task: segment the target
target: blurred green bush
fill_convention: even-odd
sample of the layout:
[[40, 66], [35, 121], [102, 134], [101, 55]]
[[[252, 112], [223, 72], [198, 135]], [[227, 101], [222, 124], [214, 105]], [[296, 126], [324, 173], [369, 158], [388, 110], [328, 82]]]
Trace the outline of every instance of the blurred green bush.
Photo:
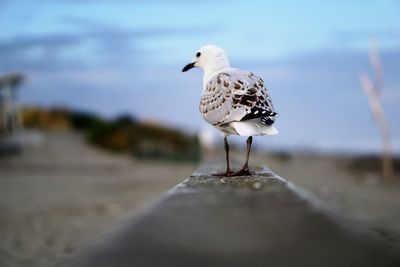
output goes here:
[[146, 123], [138, 121], [127, 115], [121, 116], [115, 119], [107, 120], [92, 113], [72, 111], [61, 109], [25, 108], [23, 112], [23, 125], [28, 128], [53, 129], [75, 129], [83, 132], [90, 143], [113, 152], [121, 152], [130, 154], [137, 158], [144, 159], [159, 159], [178, 162], [197, 162], [200, 158], [200, 146], [197, 136], [188, 134], [176, 129], [169, 128], [162, 125]]

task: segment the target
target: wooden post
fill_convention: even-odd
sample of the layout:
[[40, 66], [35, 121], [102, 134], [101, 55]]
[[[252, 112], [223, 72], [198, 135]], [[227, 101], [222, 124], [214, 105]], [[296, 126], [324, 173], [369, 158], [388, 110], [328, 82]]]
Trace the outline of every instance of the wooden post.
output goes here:
[[145, 267], [216, 266], [220, 267], [265, 266], [294, 266], [298, 267], [321, 266], [327, 267], [346, 266], [400, 266], [400, 255], [378, 241], [368, 232], [360, 231], [354, 223], [347, 222], [328, 208], [320, 201], [302, 189], [286, 181], [266, 168], [261, 169], [253, 175], [242, 177], [215, 177], [210, 174], [224, 170], [226, 164], [215, 161], [205, 165], [191, 176], [166, 193], [157, 203], [143, 211], [141, 215], [125, 223], [123, 227], [108, 237], [103, 243], [74, 262], [69, 266], [80, 267], [138, 266]]

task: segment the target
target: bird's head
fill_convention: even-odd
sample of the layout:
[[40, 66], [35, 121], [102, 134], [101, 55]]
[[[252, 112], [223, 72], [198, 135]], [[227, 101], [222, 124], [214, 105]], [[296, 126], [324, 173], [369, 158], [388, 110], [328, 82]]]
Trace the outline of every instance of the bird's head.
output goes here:
[[215, 71], [220, 69], [229, 68], [229, 61], [225, 51], [221, 48], [214, 45], [205, 45], [196, 51], [195, 55], [190, 63], [185, 66], [182, 70], [183, 73], [195, 67], [199, 67], [205, 71]]

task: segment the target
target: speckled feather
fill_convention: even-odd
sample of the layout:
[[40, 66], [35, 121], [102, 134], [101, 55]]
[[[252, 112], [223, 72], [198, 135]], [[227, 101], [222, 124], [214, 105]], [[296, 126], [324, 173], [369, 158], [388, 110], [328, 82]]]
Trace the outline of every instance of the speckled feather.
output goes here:
[[266, 88], [262, 79], [250, 72], [230, 68], [219, 73], [210, 78], [205, 85], [200, 103], [200, 112], [206, 121], [216, 126], [226, 124], [232, 122], [243, 121], [260, 118], [262, 123], [266, 125], [272, 125], [275, 121], [276, 113]]

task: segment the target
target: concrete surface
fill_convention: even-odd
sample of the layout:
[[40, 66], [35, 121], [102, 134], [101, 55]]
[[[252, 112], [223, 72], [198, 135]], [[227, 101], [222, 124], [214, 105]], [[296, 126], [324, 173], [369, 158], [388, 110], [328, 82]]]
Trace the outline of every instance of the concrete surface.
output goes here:
[[378, 240], [370, 233], [349, 222], [338, 217], [317, 200], [303, 190], [284, 180], [266, 169], [261, 170], [254, 175], [247, 177], [239, 177], [223, 178], [211, 176], [217, 166], [209, 163], [183, 182], [172, 189], [158, 202], [113, 234], [98, 247], [86, 253], [71, 266], [206, 266], [400, 266], [400, 256]]

